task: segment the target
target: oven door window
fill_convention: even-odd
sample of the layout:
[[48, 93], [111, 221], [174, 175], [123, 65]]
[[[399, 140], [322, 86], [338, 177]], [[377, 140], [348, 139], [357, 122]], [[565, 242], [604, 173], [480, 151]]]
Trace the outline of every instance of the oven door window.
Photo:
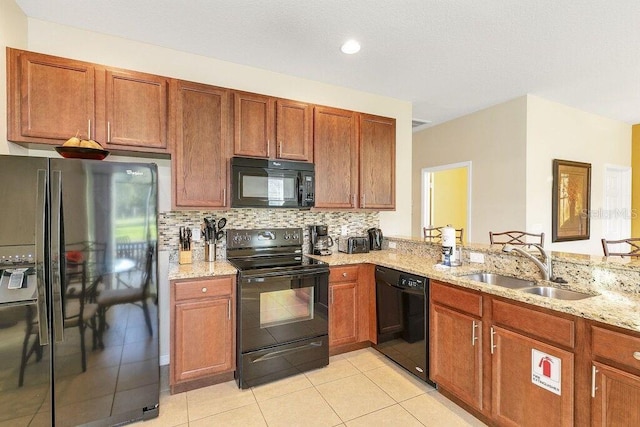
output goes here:
[[326, 334], [328, 330], [328, 307], [327, 303], [328, 291], [328, 273], [301, 276], [282, 276], [255, 278], [240, 281], [240, 298], [241, 346], [243, 352], [256, 350], [262, 348]]
[[296, 322], [312, 320], [314, 315], [313, 309], [314, 303], [314, 288], [312, 287], [297, 289], [290, 289], [265, 293], [260, 295], [260, 327], [265, 328], [278, 326]]

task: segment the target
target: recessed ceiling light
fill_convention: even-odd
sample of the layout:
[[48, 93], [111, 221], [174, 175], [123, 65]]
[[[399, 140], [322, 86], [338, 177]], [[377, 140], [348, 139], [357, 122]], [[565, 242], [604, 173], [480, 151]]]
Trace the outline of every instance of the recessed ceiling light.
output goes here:
[[352, 39], [347, 41], [341, 46], [341, 51], [346, 54], [354, 54], [360, 51], [361, 45], [355, 40]]

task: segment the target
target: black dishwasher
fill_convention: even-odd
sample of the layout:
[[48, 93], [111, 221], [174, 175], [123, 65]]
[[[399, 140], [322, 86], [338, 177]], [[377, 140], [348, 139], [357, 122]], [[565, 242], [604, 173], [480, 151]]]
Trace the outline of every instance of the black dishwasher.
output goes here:
[[429, 298], [428, 292], [428, 278], [403, 272], [389, 268], [376, 266], [375, 278], [376, 284], [377, 344], [373, 347], [407, 370], [421, 379], [435, 386], [428, 378], [428, 348], [429, 344], [428, 335], [429, 327], [428, 310], [427, 306]]

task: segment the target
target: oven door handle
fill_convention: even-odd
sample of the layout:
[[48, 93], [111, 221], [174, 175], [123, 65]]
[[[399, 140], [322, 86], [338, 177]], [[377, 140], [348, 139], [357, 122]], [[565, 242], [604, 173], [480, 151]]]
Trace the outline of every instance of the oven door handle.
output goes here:
[[244, 275], [240, 272], [240, 281], [246, 283], [259, 282], [263, 282], [275, 278], [293, 278], [310, 276], [324, 274], [328, 275], [329, 271], [328, 269], [312, 269], [308, 270], [301, 270], [293, 272], [281, 272], [283, 271], [276, 272], [257, 275], [254, 276], [250, 275]]
[[285, 354], [289, 354], [304, 350], [310, 348], [316, 348], [322, 346], [322, 341], [316, 341], [300, 346], [288, 349], [278, 350], [270, 352], [257, 358], [252, 360], [251, 363], [256, 363], [264, 361], [285, 355]]

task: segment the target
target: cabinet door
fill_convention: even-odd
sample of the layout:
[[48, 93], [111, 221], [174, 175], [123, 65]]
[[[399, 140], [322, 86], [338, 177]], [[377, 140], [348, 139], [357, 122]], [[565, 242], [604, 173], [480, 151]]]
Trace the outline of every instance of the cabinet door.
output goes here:
[[360, 153], [360, 207], [371, 209], [395, 209], [395, 151], [396, 123], [394, 119], [364, 114], [360, 114], [360, 141], [359, 145]]
[[277, 148], [276, 158], [283, 159], [312, 162], [313, 160], [312, 143], [312, 133], [313, 109], [311, 105], [305, 103], [281, 99], [277, 101], [277, 118], [276, 122]]
[[231, 318], [232, 299], [227, 297], [218, 299], [178, 303], [175, 307], [175, 361], [174, 370], [175, 380], [179, 381], [197, 378], [230, 370], [234, 368], [233, 340], [233, 326]]
[[357, 342], [358, 334], [358, 305], [357, 282], [346, 282], [340, 283], [330, 284], [330, 303], [329, 326], [329, 346], [333, 346]]
[[174, 199], [176, 207], [189, 207], [218, 208], [226, 206], [227, 165], [228, 156], [227, 151], [229, 136], [228, 132], [229, 112], [229, 91], [222, 88], [186, 82], [178, 82], [176, 101], [176, 142], [172, 159], [174, 166], [172, 170], [174, 174]]
[[[102, 140], [106, 142], [106, 146], [120, 146], [135, 147], [160, 151], [167, 149], [167, 130], [168, 112], [167, 108], [168, 80], [164, 77], [129, 71], [124, 71], [106, 69], [106, 76], [105, 95], [106, 123], [101, 123], [101, 131], [106, 133]], [[97, 129], [96, 133], [100, 139], [100, 134]]]
[[314, 140], [313, 144], [316, 179], [315, 189], [316, 193], [315, 207], [324, 208], [357, 208], [357, 165], [358, 161], [357, 142], [357, 129], [354, 112], [326, 107], [314, 107]]
[[45, 55], [11, 49], [8, 49], [8, 140], [19, 142], [29, 142], [50, 143], [54, 145], [60, 145], [75, 134], [82, 139], [89, 139], [95, 115], [94, 89], [95, 69], [91, 64]]
[[626, 372], [594, 361], [593, 366], [595, 370], [593, 374], [594, 388], [592, 392], [592, 426], [640, 426], [640, 377]]
[[270, 144], [274, 144], [275, 136], [275, 104], [273, 98], [266, 96], [248, 93], [234, 92], [234, 155], [239, 156], [269, 157], [275, 154], [271, 152]]
[[[492, 417], [501, 425], [526, 426], [573, 426], [574, 372], [574, 357], [572, 353], [493, 325], [492, 374]], [[533, 381], [534, 371], [547, 364], [548, 370], [544, 374], [536, 373], [538, 380]], [[538, 384], [545, 384], [556, 391], [559, 383], [559, 391], [554, 392]], [[533, 349], [545, 355], [538, 354], [534, 361]]]
[[434, 303], [431, 307], [430, 350], [430, 376], [433, 381], [451, 392], [471, 406], [480, 410], [482, 409], [482, 322], [473, 317], [454, 311]]

